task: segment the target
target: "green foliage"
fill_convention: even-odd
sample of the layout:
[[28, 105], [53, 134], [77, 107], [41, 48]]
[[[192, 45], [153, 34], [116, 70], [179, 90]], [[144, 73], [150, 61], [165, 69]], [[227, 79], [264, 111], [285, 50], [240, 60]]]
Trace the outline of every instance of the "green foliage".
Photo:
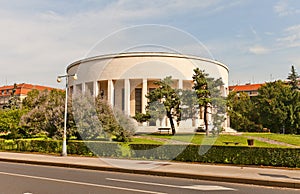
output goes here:
[[211, 102], [210, 104], [212, 108], [212, 115], [213, 129], [212, 127], [213, 133], [218, 133], [223, 130], [223, 127], [222, 126], [225, 120], [225, 115], [227, 110], [226, 101], [226, 97], [222, 96], [222, 94], [220, 88], [224, 86], [224, 84], [221, 78], [216, 79], [216, 80], [213, 78], [207, 78], [208, 86], [210, 93]]
[[26, 110], [16, 109], [0, 109], [0, 132], [9, 134], [7, 138], [17, 139], [15, 138], [25, 137], [28, 135], [28, 131], [25, 130], [27, 129], [22, 129], [22, 127], [20, 125], [21, 116], [25, 113], [26, 113]]
[[291, 71], [288, 77], [290, 81], [288, 84], [280, 80], [278, 81], [267, 83], [258, 89], [258, 96], [249, 98], [248, 94], [232, 92], [229, 94], [227, 99], [228, 113], [230, 117], [231, 127], [241, 131], [260, 131], [264, 128], [268, 128], [272, 133], [300, 134], [300, 94], [298, 86], [299, 77], [293, 65]]
[[[255, 165], [274, 166], [300, 168], [300, 149], [288, 148], [265, 148], [236, 146], [217, 146], [195, 145], [177, 145], [171, 144], [162, 146], [157, 144], [126, 144], [125, 150], [127, 150], [126, 155], [131, 156], [131, 158], [142, 159], [174, 160], [176, 161], [192, 162], [234, 164], [245, 165]], [[121, 144], [115, 143], [95, 141], [68, 141], [68, 153], [73, 154], [89, 156], [124, 157], [123, 149]], [[61, 153], [61, 141], [49, 140], [20, 140], [10, 141], [0, 140], [0, 150], [6, 150], [25, 151], [47, 153]], [[209, 150], [204, 154], [199, 154], [201, 150]]]
[[198, 106], [199, 104], [199, 110], [200, 118], [203, 116], [204, 123], [207, 136], [209, 134], [208, 127], [208, 110], [210, 107], [212, 111], [213, 133], [217, 133], [222, 130], [222, 125], [225, 120], [226, 106], [226, 99], [222, 95], [220, 89], [224, 84], [221, 78], [215, 80], [214, 78], [208, 77], [209, 75], [203, 71], [198, 68], [197, 67], [194, 71], [193, 79], [194, 83], [193, 89], [195, 90]]
[[120, 145], [117, 143], [106, 142], [92, 141], [69, 141], [68, 144], [68, 153], [71, 154], [81, 155], [90, 156], [97, 156], [116, 157], [121, 157], [122, 155], [120, 148]]
[[[160, 122], [160, 127], [162, 124], [162, 122], [164, 118], [166, 115], [166, 111], [164, 106], [162, 102], [158, 101], [154, 101], [150, 102], [149, 100], [147, 107], [146, 108], [146, 113], [144, 117], [147, 118], [150, 123], [156, 123], [157, 120], [161, 121]], [[153, 90], [152, 92], [154, 92]]]
[[145, 114], [137, 112], [133, 118], [138, 122], [141, 123], [148, 121], [149, 121], [149, 120], [151, 117], [148, 112], [148, 115], [147, 113]]
[[[300, 167], [300, 149], [274, 148], [263, 148], [249, 147], [227, 146], [211, 146], [213, 147], [202, 145], [203, 146], [195, 145], [165, 145], [158, 148], [158, 145], [144, 144], [131, 144], [130, 146], [133, 153], [131, 155], [136, 158], [150, 159], [169, 160], [188, 162], [220, 163], [225, 164], [255, 165], [273, 166], [290, 167]], [[199, 149], [208, 150], [205, 154], [199, 155]], [[173, 157], [178, 150], [183, 150], [175, 159]]]
[[121, 142], [127, 142], [131, 141], [131, 135], [132, 137], [135, 133], [136, 129], [136, 124], [133, 119], [123, 113], [122, 111], [118, 110], [114, 110], [115, 119], [116, 119], [118, 126], [113, 130], [112, 134], [116, 137], [115, 140]]
[[[65, 92], [60, 90], [55, 90], [47, 91], [47, 90], [40, 92], [36, 90], [32, 90], [34, 91], [29, 92], [27, 97], [23, 102], [23, 107], [29, 109], [28, 113], [23, 115], [21, 121], [22, 125], [30, 131], [32, 135], [39, 133], [46, 133], [50, 137], [56, 139], [61, 139], [62, 137], [64, 121]], [[70, 126], [68, 130], [68, 136], [71, 136], [74, 132]], [[69, 124], [73, 122], [69, 120], [70, 121]], [[72, 117], [68, 116], [69, 119]]]
[[193, 119], [192, 120], [192, 126], [195, 127], [195, 120], [197, 119], [198, 105], [198, 100], [195, 91], [191, 90], [179, 90], [180, 97], [181, 103], [181, 120]]
[[73, 101], [72, 106], [73, 114], [76, 125], [79, 138], [79, 139], [88, 140], [94, 140], [102, 136], [103, 134], [102, 126], [100, 121], [99, 120], [98, 115], [95, 104], [95, 99], [89, 94], [91, 93], [86, 93], [85, 95], [81, 94], [77, 94], [77, 95], [73, 97]]
[[[192, 77], [194, 82], [194, 84], [193, 89], [195, 90], [197, 97], [198, 104], [200, 109], [200, 118], [202, 117], [201, 115], [203, 114], [204, 116], [204, 122], [206, 133], [207, 136], [209, 134], [208, 127], [208, 107], [210, 102], [211, 104], [211, 100], [210, 96], [211, 94], [209, 89], [208, 86], [207, 78], [208, 74], [198, 68], [196, 68], [195, 70], [194, 68], [194, 73]], [[203, 108], [204, 113], [202, 113], [202, 109]]]
[[176, 118], [178, 123], [179, 123], [181, 117], [180, 116], [180, 99], [177, 91], [173, 88], [171, 86], [173, 82], [171, 78], [173, 78], [170, 76], [160, 81], [153, 83], [159, 87], [157, 88], [146, 95], [146, 97], [149, 101], [148, 100], [147, 110], [149, 115], [151, 115], [151, 118], [162, 118], [163, 114], [164, 111], [170, 122], [171, 127], [173, 136], [176, 133], [173, 119], [174, 117]]
[[259, 89], [259, 94], [256, 99], [256, 102], [258, 107], [258, 111], [260, 115], [260, 121], [263, 126], [270, 129], [274, 133], [279, 133], [285, 131], [285, 133], [299, 133], [299, 125], [300, 119], [299, 115], [300, 109], [300, 96], [298, 91], [293, 91], [292, 88], [281, 81], [276, 81], [274, 82], [268, 83], [263, 86]]
[[105, 136], [110, 138], [115, 135], [115, 140], [122, 142], [126, 142], [130, 141], [130, 137], [135, 134], [136, 126], [133, 120], [133, 119], [126, 115], [121, 111], [117, 110], [113, 110], [111, 106], [106, 101], [101, 98], [99, 95], [96, 99], [96, 104], [95, 102], [96, 107], [97, 115], [105, 135]]
[[290, 85], [291, 85], [293, 90], [298, 90], [299, 88], [298, 83], [299, 85], [299, 80], [298, 80], [300, 77], [296, 71], [293, 65], [292, 64], [291, 71], [288, 76], [287, 79], [290, 80]]
[[239, 93], [235, 92], [230, 92], [228, 96], [227, 97], [227, 105], [228, 109], [227, 111], [230, 118], [230, 126], [235, 129], [239, 131], [247, 132], [253, 132], [260, 131], [263, 127], [255, 122], [256, 121], [257, 121], [259, 117], [257, 108], [253, 101], [253, 100], [250, 99], [249, 95], [243, 92]]

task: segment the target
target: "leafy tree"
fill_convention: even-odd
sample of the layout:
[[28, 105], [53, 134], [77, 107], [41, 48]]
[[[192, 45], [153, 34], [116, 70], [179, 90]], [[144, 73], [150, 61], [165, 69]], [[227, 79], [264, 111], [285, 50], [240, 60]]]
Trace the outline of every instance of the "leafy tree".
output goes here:
[[299, 89], [298, 86], [299, 80], [298, 80], [300, 77], [297, 73], [293, 65], [292, 64], [291, 71], [289, 74], [287, 79], [290, 80], [290, 85], [291, 85], [293, 90], [295, 90]]
[[[171, 87], [172, 81], [171, 76], [169, 76], [160, 81], [153, 83], [159, 87], [157, 88], [146, 95], [148, 99], [147, 111], [153, 111], [152, 108], [157, 107], [160, 113], [162, 109], [162, 107], [164, 107], [166, 115], [169, 120], [171, 127], [172, 131], [172, 135], [175, 135], [176, 131], [174, 122], [173, 119], [175, 116], [177, 120], [177, 124], [180, 120], [180, 111], [181, 113], [180, 106], [180, 99], [178, 93], [175, 89]], [[152, 114], [150, 113], [150, 114], [152, 118]]]
[[114, 110], [114, 113], [118, 126], [119, 127], [115, 128], [112, 134], [116, 136], [116, 140], [122, 142], [127, 142], [131, 140], [130, 138], [135, 134], [136, 128], [136, 124], [133, 119], [128, 116], [121, 111], [117, 109], [118, 110]]
[[30, 110], [35, 108], [38, 105], [44, 103], [46, 99], [46, 95], [47, 93], [46, 91], [40, 92], [39, 90], [35, 89], [34, 89], [27, 93], [27, 97], [22, 101], [22, 108], [25, 108]]
[[[208, 109], [210, 102], [211, 104], [211, 100], [210, 96], [211, 94], [208, 88], [208, 83], [206, 78], [208, 75], [203, 71], [198, 68], [196, 68], [195, 70], [194, 68], [194, 73], [192, 78], [194, 82], [194, 84], [193, 89], [195, 90], [197, 97], [198, 104], [200, 109], [200, 118], [202, 117], [202, 113], [204, 115], [203, 120], [204, 118], [204, 122], [206, 133], [207, 136], [209, 134], [208, 123]], [[202, 108], [203, 110], [205, 112], [202, 112]]]
[[296, 132], [294, 127], [298, 117], [299, 113], [299, 97], [300, 96], [295, 94], [297, 93], [293, 93], [291, 86], [287, 85], [281, 81], [271, 82], [266, 84], [259, 89], [259, 94], [257, 97], [258, 107], [257, 111], [259, 111], [260, 115], [260, 121], [264, 127], [270, 128], [271, 132], [278, 133], [284, 129], [288, 133], [294, 133]]
[[162, 122], [166, 115], [166, 111], [164, 105], [161, 101], [152, 101], [154, 102], [149, 102], [147, 106], [146, 107], [147, 110], [145, 115], [143, 117], [148, 119], [150, 123], [155, 123], [156, 126], [156, 121], [159, 120], [160, 124], [160, 126], [162, 126]]
[[[64, 122], [64, 114], [65, 96], [65, 92], [60, 90], [55, 90], [47, 91], [47, 90], [40, 92], [36, 90], [31, 91], [23, 102], [23, 108], [28, 109], [28, 112], [22, 116], [21, 120], [23, 126], [29, 129], [32, 134], [45, 133], [50, 137], [57, 139], [61, 139], [62, 138]], [[74, 134], [74, 128], [71, 126], [73, 122], [69, 111], [68, 114], [68, 128], [67, 133], [69, 137]], [[68, 105], [70, 112], [70, 101]]]
[[21, 117], [26, 111], [27, 110], [15, 109], [7, 109], [1, 110], [0, 108], [0, 132], [2, 133], [6, 133], [8, 134], [8, 138], [12, 138], [14, 139], [22, 137], [27, 136], [27, 131], [23, 130], [20, 125], [20, 121]]
[[221, 91], [221, 87], [225, 85], [224, 84], [221, 78], [216, 79], [209, 77], [208, 79], [207, 77], [208, 87], [208, 88], [210, 92], [210, 96], [211, 100], [210, 105], [211, 103], [212, 112], [213, 132], [215, 132], [219, 133], [222, 129], [222, 124], [224, 123], [225, 119], [226, 109], [227, 111], [226, 102], [226, 98], [222, 95]]
[[197, 97], [194, 90], [179, 90], [179, 92], [181, 103], [181, 120], [193, 119], [192, 120], [192, 125], [193, 127], [197, 124], [195, 122], [197, 118], [198, 108], [198, 102]]
[[105, 136], [106, 137], [110, 138], [115, 135], [117, 141], [123, 142], [127, 142], [130, 141], [131, 136], [133, 136], [135, 132], [136, 128], [135, 124], [131, 118], [130, 118], [121, 111], [117, 110], [113, 110], [113, 109], [107, 102], [107, 101], [102, 99], [99, 95], [95, 100], [95, 105], [99, 121], [101, 125], [102, 131], [102, 132]]
[[149, 121], [150, 117], [151, 118], [150, 114], [145, 113], [147, 114], [136, 112], [135, 116], [133, 117], [137, 122], [142, 123], [148, 121]]
[[256, 104], [253, 102], [248, 94], [243, 92], [239, 93], [235, 92], [230, 92], [228, 96], [227, 97], [227, 105], [228, 109], [227, 111], [230, 118], [230, 126], [235, 129], [239, 131], [253, 132], [258, 131], [263, 127], [257, 123], [259, 116], [258, 113], [258, 108], [256, 108]]
[[91, 96], [89, 92], [88, 91], [85, 95], [81, 94], [77, 94], [73, 97], [73, 101], [72, 106], [73, 114], [77, 130], [79, 139], [88, 140], [92, 140], [96, 139], [100, 137], [102, 133], [102, 127], [99, 121], [97, 112], [95, 106], [95, 101], [94, 97]]

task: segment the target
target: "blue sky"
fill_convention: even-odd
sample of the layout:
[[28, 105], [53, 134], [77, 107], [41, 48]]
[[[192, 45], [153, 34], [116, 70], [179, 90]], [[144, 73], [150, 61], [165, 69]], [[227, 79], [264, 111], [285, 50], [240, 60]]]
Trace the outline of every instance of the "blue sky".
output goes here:
[[263, 0], [259, 1], [251, 0], [182, 0], [164, 1], [160, 0], [148, 1], [119, 0], [113, 1], [83, 0], [9, 0], [0, 0], [0, 23], [1, 27], [0, 46], [0, 85], [24, 82], [59, 87], [64, 87], [56, 82], [56, 76], [65, 73], [66, 66], [76, 60], [84, 58], [96, 43], [118, 30], [138, 25], [153, 24], [168, 26], [186, 32], [204, 44], [218, 61], [228, 65], [230, 70], [229, 85], [249, 82], [256, 83], [286, 78], [290, 70], [292, 63], [300, 73], [300, 0]]

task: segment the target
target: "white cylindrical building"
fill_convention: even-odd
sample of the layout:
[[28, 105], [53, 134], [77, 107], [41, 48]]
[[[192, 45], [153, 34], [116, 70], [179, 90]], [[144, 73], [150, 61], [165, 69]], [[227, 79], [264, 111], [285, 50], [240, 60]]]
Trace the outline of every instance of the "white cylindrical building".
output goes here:
[[[222, 78], [224, 85], [221, 89], [223, 96], [227, 96], [228, 90], [228, 67], [224, 64], [214, 60], [188, 55], [170, 53], [154, 52], [134, 52], [130, 53], [126, 53], [105, 55], [88, 58], [74, 62], [67, 67], [67, 74], [78, 74], [78, 80], [69, 79], [69, 86], [72, 93], [85, 92], [89, 92], [94, 96], [100, 95], [114, 107], [118, 108], [128, 115], [133, 116], [138, 112], [145, 113], [145, 109], [147, 102], [146, 94], [157, 87], [154, 82], [163, 79], [168, 76], [172, 76], [173, 84], [173, 88], [186, 89], [192, 89], [193, 83], [192, 78], [195, 67], [203, 70], [215, 79]], [[224, 128], [228, 127], [226, 123]]]

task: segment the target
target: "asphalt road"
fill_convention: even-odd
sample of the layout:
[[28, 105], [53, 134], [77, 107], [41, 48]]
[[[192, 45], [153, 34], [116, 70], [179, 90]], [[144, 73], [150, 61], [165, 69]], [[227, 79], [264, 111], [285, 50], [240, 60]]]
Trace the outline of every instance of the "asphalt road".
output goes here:
[[216, 182], [196, 180], [177, 178], [173, 178], [153, 176], [119, 173], [65, 168], [12, 163], [0, 162], [0, 194], [42, 194], [53, 193], [57, 194], [61, 193], [65, 194], [69, 193], [76, 194], [93, 193], [110, 194], [149, 193], [156, 194], [169, 193], [173, 194], [214, 193], [243, 193], [247, 194], [256, 193], [271, 194], [284, 193], [286, 194], [299, 193], [299, 190], [258, 186]]

